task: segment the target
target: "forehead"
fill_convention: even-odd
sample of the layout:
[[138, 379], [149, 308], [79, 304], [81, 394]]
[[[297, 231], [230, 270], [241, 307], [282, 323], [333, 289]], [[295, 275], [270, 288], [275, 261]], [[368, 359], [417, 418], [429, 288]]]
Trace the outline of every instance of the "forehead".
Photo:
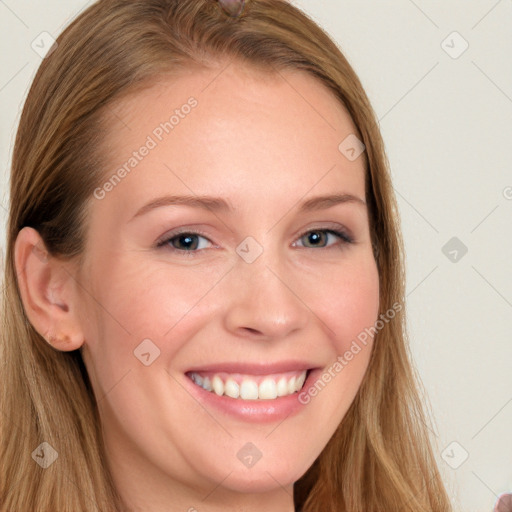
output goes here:
[[335, 188], [364, 197], [364, 165], [362, 157], [350, 162], [337, 148], [346, 137], [357, 132], [349, 113], [332, 91], [311, 75], [301, 71], [284, 70], [268, 72], [233, 63], [224, 64], [215, 69], [193, 69], [189, 73], [171, 77], [162, 76], [149, 87], [111, 105], [106, 114], [106, 131], [103, 149], [106, 179], [124, 166], [122, 182], [109, 195], [112, 202], [123, 198], [135, 206], [151, 195], [164, 192], [176, 192], [230, 196], [235, 207], [248, 203], [248, 189], [252, 198], [297, 199], [313, 188], [320, 193], [322, 188], [329, 189]]

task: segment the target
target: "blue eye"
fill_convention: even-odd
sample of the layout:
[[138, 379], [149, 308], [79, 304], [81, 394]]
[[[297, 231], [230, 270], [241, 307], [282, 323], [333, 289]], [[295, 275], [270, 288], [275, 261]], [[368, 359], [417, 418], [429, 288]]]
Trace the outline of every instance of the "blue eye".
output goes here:
[[[208, 243], [212, 243], [209, 239], [195, 232], [187, 231], [173, 233], [169, 236], [167, 236], [156, 244], [157, 248], [166, 248], [174, 252], [178, 252], [190, 256], [206, 248]], [[304, 232], [299, 238], [299, 240], [307, 236], [309, 246], [302, 246], [307, 249], [321, 248], [320, 249], [329, 248], [334, 245], [338, 246], [353, 243], [354, 241], [349, 235], [342, 231], [331, 229], [315, 229]], [[328, 243], [329, 235], [336, 237], [342, 242], [340, 244]], [[201, 246], [200, 239], [204, 240], [207, 242]]]

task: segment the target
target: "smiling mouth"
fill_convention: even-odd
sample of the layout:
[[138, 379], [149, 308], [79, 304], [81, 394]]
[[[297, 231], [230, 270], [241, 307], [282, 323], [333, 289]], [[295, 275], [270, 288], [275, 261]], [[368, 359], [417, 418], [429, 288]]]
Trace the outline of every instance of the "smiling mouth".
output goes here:
[[247, 400], [272, 400], [281, 397], [285, 397], [299, 392], [302, 388], [310, 370], [304, 370], [300, 371], [293, 371], [269, 375], [252, 375], [236, 373], [214, 372], [190, 372], [186, 374], [195, 384], [205, 390], [220, 396], [226, 396], [234, 399]]

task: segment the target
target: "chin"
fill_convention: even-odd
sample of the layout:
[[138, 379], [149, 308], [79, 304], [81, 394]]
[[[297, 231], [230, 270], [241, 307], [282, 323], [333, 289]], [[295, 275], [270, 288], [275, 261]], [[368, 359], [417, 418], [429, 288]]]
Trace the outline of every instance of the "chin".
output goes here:
[[280, 488], [281, 490], [293, 484], [309, 469], [305, 466], [297, 470], [297, 466], [293, 469], [289, 468], [279, 467], [275, 465], [262, 465], [258, 468], [258, 462], [253, 468], [246, 468], [242, 466], [233, 470], [222, 484], [224, 488], [237, 492], [244, 493], [268, 493]]

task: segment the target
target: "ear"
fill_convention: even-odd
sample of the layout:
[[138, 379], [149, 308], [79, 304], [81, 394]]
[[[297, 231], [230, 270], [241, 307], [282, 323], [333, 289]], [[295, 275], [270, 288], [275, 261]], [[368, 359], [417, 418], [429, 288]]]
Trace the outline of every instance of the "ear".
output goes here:
[[76, 282], [73, 276], [73, 263], [60, 260], [49, 254], [41, 237], [37, 231], [30, 227], [24, 227], [18, 234], [14, 248], [14, 259], [21, 297], [27, 317], [34, 328], [55, 348], [62, 351], [69, 351], [77, 349], [84, 343], [83, 335], [79, 321], [77, 288]]

